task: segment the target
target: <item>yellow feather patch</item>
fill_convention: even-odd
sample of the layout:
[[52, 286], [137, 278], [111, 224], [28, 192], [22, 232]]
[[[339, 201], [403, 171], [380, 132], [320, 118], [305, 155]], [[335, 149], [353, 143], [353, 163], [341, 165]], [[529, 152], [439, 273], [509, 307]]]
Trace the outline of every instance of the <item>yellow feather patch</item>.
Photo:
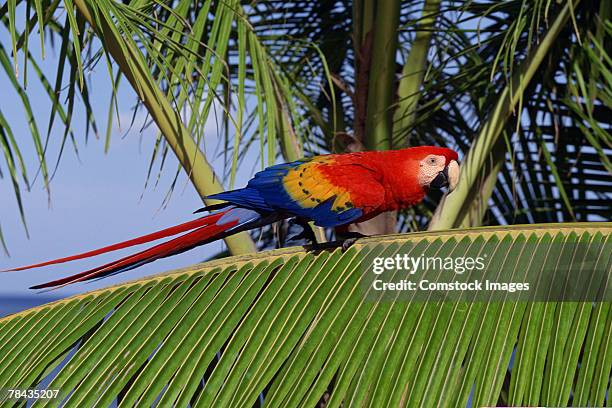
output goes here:
[[313, 208], [330, 198], [336, 196], [332, 209], [339, 210], [351, 208], [346, 204], [350, 202], [350, 194], [345, 190], [334, 185], [328, 181], [318, 167], [329, 160], [325, 160], [309, 163], [305, 163], [299, 167], [290, 170], [283, 179], [283, 184], [290, 197], [304, 208]]
[[352, 203], [350, 201], [350, 195], [349, 193], [345, 191], [345, 192], [339, 195], [338, 195], [333, 204], [333, 210], [336, 211], [341, 212], [348, 209], [352, 207]]

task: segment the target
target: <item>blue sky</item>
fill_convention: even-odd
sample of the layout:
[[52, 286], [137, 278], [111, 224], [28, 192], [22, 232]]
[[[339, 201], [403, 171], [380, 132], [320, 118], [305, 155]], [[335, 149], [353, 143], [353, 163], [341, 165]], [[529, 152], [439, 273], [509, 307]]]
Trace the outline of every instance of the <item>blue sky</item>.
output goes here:
[[[58, 171], [51, 184], [52, 198], [50, 207], [39, 176], [30, 192], [23, 193], [30, 239], [27, 238], [19, 217], [10, 179], [0, 179], [0, 221], [10, 252], [10, 258], [0, 252], [0, 269], [56, 258], [110, 244], [192, 219], [192, 211], [202, 206], [201, 200], [183, 174], [166, 208], [160, 208], [177, 165], [173, 157], [165, 166], [166, 171], [156, 189], [149, 187], [144, 191], [144, 184], [155, 137], [155, 129], [149, 128], [141, 134], [139, 124], [145, 116], [140, 116], [135, 126], [126, 133], [135, 96], [124, 80], [119, 96], [119, 102], [123, 128], [114, 125], [110, 152], [105, 156], [103, 134], [99, 140], [91, 135], [85, 144], [83, 110], [77, 106], [73, 127], [78, 143], [80, 162], [71, 146], [67, 146]], [[42, 296], [26, 288], [31, 285], [82, 271], [134, 251], [130, 249], [86, 260], [29, 271], [0, 274], [0, 300], [18, 296]], [[82, 283], [57, 290], [51, 295], [62, 296], [83, 292], [152, 274], [197, 263], [223, 249], [223, 243], [214, 243], [165, 260], [158, 261], [135, 270], [92, 283]], [[30, 178], [36, 173], [35, 152], [23, 107], [4, 72], [0, 72], [0, 108], [9, 121], [27, 162]], [[100, 131], [104, 132], [110, 93], [110, 81], [104, 63], [87, 74], [91, 81], [92, 103]], [[50, 110], [49, 100], [30, 70], [27, 90], [42, 134], [46, 132]], [[59, 151], [63, 128], [57, 119], [52, 135], [48, 157], [49, 163], [54, 164]], [[206, 136], [207, 155], [211, 157], [218, 151], [215, 119], [207, 125]], [[49, 78], [54, 78], [58, 58], [54, 49], [47, 47], [43, 67]], [[236, 186], [244, 185], [255, 166], [247, 165], [238, 174]], [[10, 43], [8, 32], [0, 30], [0, 42], [7, 47]], [[223, 159], [219, 157], [212, 163], [220, 172], [223, 168]], [[40, 51], [35, 48], [36, 41], [31, 41], [33, 55], [40, 56]], [[0, 161], [3, 171], [6, 170], [4, 161]], [[20, 72], [24, 69], [20, 57]]]

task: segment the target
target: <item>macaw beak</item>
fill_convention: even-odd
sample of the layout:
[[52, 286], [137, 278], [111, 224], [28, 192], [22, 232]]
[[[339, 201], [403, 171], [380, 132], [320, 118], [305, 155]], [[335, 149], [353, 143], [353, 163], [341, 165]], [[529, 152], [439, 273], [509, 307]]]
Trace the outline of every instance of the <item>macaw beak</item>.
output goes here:
[[451, 160], [449, 164], [441, 171], [438, 174], [430, 183], [430, 188], [439, 189], [446, 187], [451, 191], [456, 187], [459, 177], [459, 166], [456, 160]]

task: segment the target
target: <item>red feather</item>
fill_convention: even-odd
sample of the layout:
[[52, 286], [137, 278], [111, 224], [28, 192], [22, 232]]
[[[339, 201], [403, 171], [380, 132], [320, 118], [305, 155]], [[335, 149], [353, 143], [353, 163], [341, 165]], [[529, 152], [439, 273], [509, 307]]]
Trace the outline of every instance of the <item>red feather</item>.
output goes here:
[[446, 164], [453, 160], [458, 160], [458, 155], [453, 149], [431, 146], [422, 146], [397, 150], [360, 152], [322, 156], [328, 159], [329, 164], [323, 164], [318, 168], [326, 180], [337, 188], [348, 191], [350, 195], [351, 202], [357, 207], [364, 209], [364, 216], [356, 222], [362, 222], [378, 215], [383, 212], [396, 210], [409, 207], [421, 201], [426, 194], [426, 190], [419, 185], [418, 178], [419, 162], [429, 155], [440, 155], [446, 157]]
[[1, 272], [20, 271], [30, 269], [82, 259], [117, 250], [153, 241], [163, 238], [171, 236], [206, 225], [211, 222], [206, 216], [198, 219], [146, 235], [104, 247], [94, 250], [75, 255], [39, 263], [0, 271]]
[[[238, 224], [238, 220], [232, 222], [219, 225], [214, 224], [203, 226], [171, 240], [157, 245], [137, 253], [89, 270], [63, 278], [56, 280], [33, 286], [29, 289], [39, 289], [60, 286], [110, 275], [116, 272], [122, 271], [169, 256], [174, 255], [202, 244], [208, 241], [217, 239], [217, 235]], [[220, 217], [215, 214], [203, 219], [212, 218], [211, 222], [216, 221]]]
[[22, 267], [7, 270], [1, 272], [18, 271], [81, 259], [149, 242], [188, 231], [187, 233], [134, 254], [122, 258], [98, 267], [66, 277], [34, 286], [30, 289], [38, 289], [62, 286], [72, 283], [93, 279], [130, 269], [155, 260], [183, 252], [196, 246], [218, 239], [228, 230], [240, 223], [240, 217], [234, 218], [230, 217], [223, 223], [218, 222], [231, 212], [233, 208], [227, 210], [219, 212], [185, 223], [150, 234], [126, 241], [76, 255]]

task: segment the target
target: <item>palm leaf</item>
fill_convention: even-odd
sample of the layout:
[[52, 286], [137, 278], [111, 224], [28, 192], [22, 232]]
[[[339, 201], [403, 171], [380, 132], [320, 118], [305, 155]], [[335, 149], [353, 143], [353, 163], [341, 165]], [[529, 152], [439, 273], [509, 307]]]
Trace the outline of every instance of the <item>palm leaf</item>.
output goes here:
[[[585, 223], [506, 227], [376, 237], [357, 242], [350, 250], [312, 253], [296, 247], [240, 257], [227, 258], [58, 301], [0, 319], [0, 388], [58, 388], [65, 406], [107, 406], [115, 401], [121, 406], [188, 406], [311, 406], [324, 401], [328, 406], [353, 405], [388, 406], [441, 404], [446, 406], [485, 405], [603, 405], [609, 402], [609, 390], [612, 331], [609, 302], [473, 302], [467, 292], [453, 301], [411, 301], [373, 292], [362, 277], [374, 258], [401, 254], [445, 257], [490, 254], [489, 269], [500, 276], [539, 275], [545, 268], [561, 278], [566, 267], [575, 267], [582, 274], [587, 251], [576, 256], [578, 244], [596, 248], [591, 266], [605, 270], [604, 292], [610, 296], [611, 240], [612, 224]], [[57, 400], [38, 400], [38, 405], [57, 405]]]
[[[482, 170], [486, 162], [491, 159], [491, 153], [501, 137], [508, 120], [515, 110], [522, 111], [522, 104], [523, 96], [530, 82], [548, 53], [572, 12], [574, 6], [571, 2], [566, 4], [555, 18], [544, 38], [538, 46], [520, 66], [498, 97], [490, 117], [484, 122], [479, 134], [470, 147], [462, 166], [462, 176], [459, 184], [453, 193], [448, 196], [443, 205], [438, 208], [439, 213], [430, 225], [429, 229], [446, 229], [456, 227], [466, 223], [469, 204], [474, 201], [475, 193], [482, 190], [478, 187], [481, 183]], [[561, 184], [562, 196], [569, 202]], [[486, 202], [489, 197], [475, 198]], [[550, 155], [544, 155], [549, 159], [547, 163], [551, 164]], [[555, 174], [557, 169], [553, 167]], [[477, 220], [476, 225], [481, 224]], [[496, 178], [492, 178], [493, 183]]]

